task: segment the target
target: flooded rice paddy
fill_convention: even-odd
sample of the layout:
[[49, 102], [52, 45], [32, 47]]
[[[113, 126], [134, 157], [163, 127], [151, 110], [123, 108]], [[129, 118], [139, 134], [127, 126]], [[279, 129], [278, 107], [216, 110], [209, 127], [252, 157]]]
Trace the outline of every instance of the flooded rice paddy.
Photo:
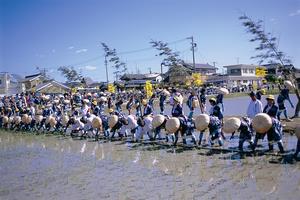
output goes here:
[[[32, 133], [19, 133], [0, 130], [0, 200], [13, 199], [133, 199], [265, 199], [299, 199], [300, 193], [300, 162], [286, 163], [281, 156], [273, 155], [246, 155], [243, 159], [236, 152], [214, 151], [205, 149], [185, 148], [181, 146], [175, 148], [170, 145], [132, 143], [125, 140], [121, 141], [103, 141], [95, 142], [91, 140], [79, 140], [56, 135], [36, 135]], [[244, 97], [233, 99], [225, 99], [225, 115], [241, 115], [245, 113], [249, 101]], [[284, 143], [285, 148], [291, 150], [296, 147], [296, 137], [285, 134]], [[225, 148], [237, 147], [237, 138], [231, 140], [227, 140]], [[267, 149], [267, 144], [265, 140], [259, 149]], [[295, 97], [292, 95], [292, 100], [295, 105]], [[289, 107], [290, 116], [293, 112]]]
[[[77, 140], [67, 137], [51, 135], [33, 135], [0, 131], [0, 199], [297, 199], [300, 194], [300, 163], [288, 164], [282, 164], [277, 156], [247, 156], [242, 159], [235, 159], [235, 153], [214, 152], [207, 150], [176, 148], [171, 146], [139, 144], [124, 141], [104, 142], [97, 142], [86, 140]], [[295, 143], [288, 136], [284, 143], [295, 147]]]

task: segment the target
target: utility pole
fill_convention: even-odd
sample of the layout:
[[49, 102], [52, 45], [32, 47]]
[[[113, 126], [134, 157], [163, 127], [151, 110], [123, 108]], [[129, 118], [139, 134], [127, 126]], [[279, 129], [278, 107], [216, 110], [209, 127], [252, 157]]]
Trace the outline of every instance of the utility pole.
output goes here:
[[193, 68], [195, 71], [195, 60], [194, 49], [197, 45], [198, 44], [194, 43], [193, 36], [189, 37], [186, 39], [191, 39], [192, 50], [193, 60]]
[[105, 61], [106, 73], [107, 85], [109, 83], [108, 76], [108, 68], [107, 55], [105, 55]]
[[215, 67], [216, 62], [214, 60], [213, 65]]

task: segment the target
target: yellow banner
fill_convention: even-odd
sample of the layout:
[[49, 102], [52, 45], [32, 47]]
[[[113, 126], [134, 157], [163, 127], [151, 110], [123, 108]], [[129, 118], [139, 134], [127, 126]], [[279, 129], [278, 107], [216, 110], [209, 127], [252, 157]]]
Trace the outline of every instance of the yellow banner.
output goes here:
[[146, 81], [145, 87], [145, 91], [146, 91], [147, 98], [150, 98], [153, 94], [152, 90], [153, 90], [152, 86], [151, 81]]
[[111, 93], [115, 93], [115, 88], [113, 84], [111, 83], [109, 84], [108, 85], [108, 91]]

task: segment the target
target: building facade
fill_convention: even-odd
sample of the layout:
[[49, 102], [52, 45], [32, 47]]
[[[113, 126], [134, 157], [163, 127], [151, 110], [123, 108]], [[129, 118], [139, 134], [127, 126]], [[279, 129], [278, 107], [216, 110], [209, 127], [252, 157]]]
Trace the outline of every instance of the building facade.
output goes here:
[[124, 86], [127, 88], [141, 87], [145, 86], [146, 82], [146, 81], [150, 81], [153, 84], [157, 84], [161, 82], [162, 80], [162, 76], [158, 73], [153, 73], [149, 74], [125, 74], [119, 79], [124, 82]]
[[35, 87], [35, 91], [33, 92], [36, 92], [48, 94], [61, 94], [66, 93], [71, 91], [71, 88], [63, 84], [53, 80], [48, 82], [39, 84]]
[[[200, 73], [202, 75], [212, 75], [217, 73], [217, 68], [214, 66], [207, 64], [209, 63], [205, 64], [200, 64], [196, 63], [195, 65], [195, 69], [193, 69], [193, 73]], [[190, 64], [188, 64], [192, 66], [194, 65]]]
[[207, 80], [207, 83], [212, 83], [218, 85], [223, 85], [228, 87], [229, 88], [240, 87], [252, 85], [260, 86], [262, 83], [262, 79], [264, 78], [258, 77], [257, 77], [255, 73], [258, 66], [254, 65], [250, 65], [240, 64], [238, 65], [231, 65], [225, 66], [223, 67], [227, 69], [227, 74], [225, 75], [217, 75], [209, 76]]
[[36, 90], [36, 86], [46, 81], [47, 81], [47, 79], [43, 74], [39, 73], [37, 74], [26, 76], [25, 75], [25, 79], [22, 81], [24, 84], [27, 92], [28, 91]]

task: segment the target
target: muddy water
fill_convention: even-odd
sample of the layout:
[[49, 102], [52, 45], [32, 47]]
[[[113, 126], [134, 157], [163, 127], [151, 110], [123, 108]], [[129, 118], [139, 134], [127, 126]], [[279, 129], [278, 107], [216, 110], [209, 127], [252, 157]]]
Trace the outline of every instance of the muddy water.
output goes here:
[[134, 144], [121, 141], [102, 143], [83, 140], [74, 140], [67, 137], [55, 136], [19, 134], [8, 132], [0, 131], [0, 199], [297, 199], [300, 195], [300, 164], [271, 164], [270, 161], [278, 160], [278, 156], [267, 156], [247, 157], [243, 159], [234, 159], [234, 154], [216, 153], [207, 154], [208, 150], [191, 150], [162, 146]]

